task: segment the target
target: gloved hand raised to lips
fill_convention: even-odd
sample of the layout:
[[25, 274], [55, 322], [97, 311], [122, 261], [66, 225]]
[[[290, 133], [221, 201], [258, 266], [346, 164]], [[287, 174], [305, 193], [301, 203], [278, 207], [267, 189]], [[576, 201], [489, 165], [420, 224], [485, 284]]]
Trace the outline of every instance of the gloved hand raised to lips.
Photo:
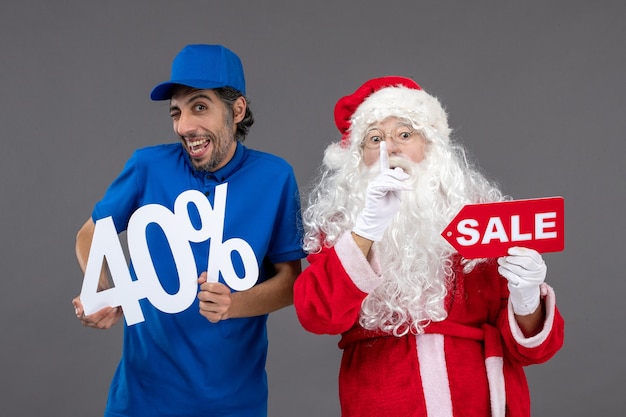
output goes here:
[[412, 189], [404, 182], [409, 178], [408, 174], [398, 167], [391, 169], [389, 167], [389, 158], [384, 140], [380, 145], [380, 160], [381, 171], [379, 175], [369, 182], [366, 193], [365, 204], [363, 209], [357, 218], [353, 230], [356, 234], [372, 241], [380, 241], [385, 231], [400, 208], [402, 190], [403, 191]]

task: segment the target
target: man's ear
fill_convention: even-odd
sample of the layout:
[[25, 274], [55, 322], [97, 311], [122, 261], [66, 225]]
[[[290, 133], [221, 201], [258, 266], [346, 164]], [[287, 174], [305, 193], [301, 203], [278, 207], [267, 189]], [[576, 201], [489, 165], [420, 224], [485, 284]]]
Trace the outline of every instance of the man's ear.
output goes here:
[[246, 111], [247, 107], [247, 103], [244, 97], [240, 95], [233, 104], [233, 121], [234, 123], [238, 123], [242, 121], [245, 116]]

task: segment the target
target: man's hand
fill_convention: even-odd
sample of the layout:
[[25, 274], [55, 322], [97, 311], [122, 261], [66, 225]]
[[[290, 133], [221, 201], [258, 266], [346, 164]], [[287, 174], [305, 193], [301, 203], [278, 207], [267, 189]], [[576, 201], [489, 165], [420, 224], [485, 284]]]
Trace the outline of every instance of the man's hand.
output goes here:
[[383, 141], [380, 146], [380, 159], [381, 173], [368, 184], [365, 200], [365, 205], [363, 209], [356, 220], [353, 232], [360, 236], [373, 241], [380, 241], [385, 231], [393, 218], [399, 209], [401, 201], [401, 191], [411, 189], [404, 182], [410, 176], [397, 166], [394, 170], [389, 168], [389, 160], [385, 142]]
[[198, 295], [200, 310], [200, 314], [212, 323], [216, 323], [229, 318], [229, 311], [232, 304], [231, 289], [227, 286], [218, 282], [207, 282], [207, 273], [203, 272], [198, 279], [198, 284], [201, 286]]
[[498, 258], [498, 262], [499, 266], [498, 270], [501, 275], [508, 280], [508, 286], [510, 293], [510, 297], [514, 313], [518, 315], [530, 315], [536, 310], [540, 303], [540, 286], [544, 281], [546, 276], [547, 268], [540, 254], [536, 250], [520, 247], [511, 247], [508, 252], [508, 256]]
[[80, 297], [76, 297], [72, 301], [75, 311], [76, 316], [84, 326], [100, 329], [108, 329], [110, 328], [120, 321], [123, 316], [123, 310], [119, 307], [106, 307], [90, 315], [85, 315], [83, 306], [80, 300]]

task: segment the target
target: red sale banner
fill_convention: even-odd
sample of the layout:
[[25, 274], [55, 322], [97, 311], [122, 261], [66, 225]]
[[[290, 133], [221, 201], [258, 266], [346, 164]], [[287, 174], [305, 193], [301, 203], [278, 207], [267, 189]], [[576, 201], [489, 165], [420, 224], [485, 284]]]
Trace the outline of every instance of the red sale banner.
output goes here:
[[564, 199], [560, 197], [543, 198], [471, 205], [464, 206], [441, 234], [462, 256], [469, 259], [480, 258], [490, 258], [504, 256], [509, 248], [515, 246], [521, 246], [534, 249], [541, 253], [562, 251], [564, 247]]

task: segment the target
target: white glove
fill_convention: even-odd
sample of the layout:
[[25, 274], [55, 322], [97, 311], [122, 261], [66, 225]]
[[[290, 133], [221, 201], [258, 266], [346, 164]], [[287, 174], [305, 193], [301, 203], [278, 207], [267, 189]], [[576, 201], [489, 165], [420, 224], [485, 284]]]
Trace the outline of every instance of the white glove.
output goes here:
[[546, 276], [547, 268], [540, 254], [536, 251], [532, 249], [521, 247], [513, 247], [508, 250], [508, 256], [498, 258], [498, 262], [499, 266], [498, 271], [502, 276], [508, 280], [508, 286], [510, 293], [510, 298], [514, 313], [518, 315], [528, 315], [534, 312], [540, 304], [540, 286], [544, 281]]
[[383, 141], [380, 146], [380, 157], [381, 173], [375, 178], [369, 182], [366, 193], [365, 200], [365, 206], [357, 218], [354, 227], [353, 232], [360, 236], [373, 241], [380, 241], [384, 233], [400, 206], [401, 200], [401, 190], [411, 190], [404, 182], [410, 176], [397, 166], [394, 170], [389, 168], [389, 159], [386, 147], [386, 143]]

